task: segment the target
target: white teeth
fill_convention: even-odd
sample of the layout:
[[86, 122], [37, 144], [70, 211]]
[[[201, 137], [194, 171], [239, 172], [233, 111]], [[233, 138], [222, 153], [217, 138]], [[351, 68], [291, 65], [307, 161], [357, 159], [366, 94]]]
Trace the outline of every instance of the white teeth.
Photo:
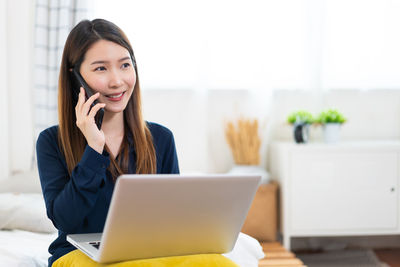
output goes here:
[[117, 98], [122, 96], [124, 94], [122, 93], [118, 94], [120, 95], [108, 96], [110, 98]]

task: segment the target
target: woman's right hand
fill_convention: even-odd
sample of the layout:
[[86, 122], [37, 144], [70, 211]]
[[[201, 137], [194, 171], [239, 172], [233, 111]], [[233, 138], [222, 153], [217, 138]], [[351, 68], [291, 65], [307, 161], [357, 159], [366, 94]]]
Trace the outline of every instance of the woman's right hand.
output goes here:
[[93, 95], [85, 102], [85, 91], [81, 86], [77, 104], [75, 108], [76, 116], [76, 124], [86, 138], [88, 145], [96, 151], [101, 154], [103, 151], [105, 143], [105, 136], [103, 131], [99, 130], [95, 122], [95, 116], [99, 109], [105, 107], [106, 103], [97, 103], [94, 107], [90, 109], [93, 102], [99, 97], [99, 92]]

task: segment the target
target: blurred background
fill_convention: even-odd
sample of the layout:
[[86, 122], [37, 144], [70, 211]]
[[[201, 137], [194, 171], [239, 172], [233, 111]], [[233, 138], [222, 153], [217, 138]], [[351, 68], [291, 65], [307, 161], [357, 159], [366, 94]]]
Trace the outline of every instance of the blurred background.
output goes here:
[[[129, 1], [119, 0], [52, 1], [6, 0], [0, 2], [0, 71], [1, 89], [0, 118], [1, 132], [0, 141], [3, 152], [0, 156], [0, 177], [34, 168], [34, 148], [36, 137], [41, 130], [57, 123], [57, 89], [58, 69], [64, 42], [70, 29], [81, 19], [105, 18], [114, 22], [126, 32], [134, 48], [142, 86], [145, 118], [168, 126], [175, 135], [182, 172], [225, 172], [233, 166], [233, 159], [223, 134], [226, 121], [244, 117], [257, 118], [260, 124], [262, 165], [268, 166], [268, 144], [276, 140], [292, 140], [292, 129], [286, 122], [287, 114], [298, 109], [306, 109], [315, 114], [326, 108], [337, 108], [347, 116], [348, 121], [341, 129], [341, 140], [378, 139], [400, 139], [400, 49], [400, 16], [400, 0], [276, 0], [194, 1], [172, 0]], [[310, 141], [321, 139], [321, 128], [311, 128]]]

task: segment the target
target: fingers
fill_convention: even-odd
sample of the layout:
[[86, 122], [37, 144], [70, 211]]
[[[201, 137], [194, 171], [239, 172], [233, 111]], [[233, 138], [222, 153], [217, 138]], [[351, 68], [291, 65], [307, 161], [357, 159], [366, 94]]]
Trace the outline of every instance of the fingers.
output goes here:
[[92, 103], [101, 95], [99, 93], [93, 94], [90, 98], [86, 100], [85, 90], [81, 86], [78, 101], [75, 110], [77, 121], [77, 125], [78, 127], [82, 127], [89, 118], [90, 122], [94, 117], [100, 108], [104, 108], [106, 104], [104, 103], [98, 103], [91, 108]]
[[78, 95], [78, 99], [77, 103], [75, 107], [76, 112], [79, 112], [81, 110], [82, 106], [83, 105], [85, 101], [85, 97], [84, 90], [81, 86], [80, 89], [80, 91]]
[[87, 99], [84, 103], [81, 108], [81, 112], [86, 115], [88, 114], [91, 108], [91, 106], [96, 99], [99, 98], [100, 94], [101, 93], [97, 93], [93, 95]]
[[93, 106], [88, 115], [89, 118], [94, 118], [96, 114], [100, 109], [105, 107], [107, 105], [104, 103], [99, 103]]

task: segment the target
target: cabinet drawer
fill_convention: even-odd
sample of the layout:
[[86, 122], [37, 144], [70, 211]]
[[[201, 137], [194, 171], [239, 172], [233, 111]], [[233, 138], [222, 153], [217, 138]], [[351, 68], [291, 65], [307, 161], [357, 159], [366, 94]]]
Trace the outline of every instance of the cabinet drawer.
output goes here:
[[290, 195], [289, 207], [291, 217], [290, 226], [293, 231], [334, 230], [351, 230], [396, 229], [398, 222], [397, 213], [398, 189], [397, 185], [398, 165], [398, 154], [394, 152], [376, 152], [372, 153], [360, 152], [317, 152], [297, 151], [290, 154], [289, 159], [289, 176], [288, 191]]

